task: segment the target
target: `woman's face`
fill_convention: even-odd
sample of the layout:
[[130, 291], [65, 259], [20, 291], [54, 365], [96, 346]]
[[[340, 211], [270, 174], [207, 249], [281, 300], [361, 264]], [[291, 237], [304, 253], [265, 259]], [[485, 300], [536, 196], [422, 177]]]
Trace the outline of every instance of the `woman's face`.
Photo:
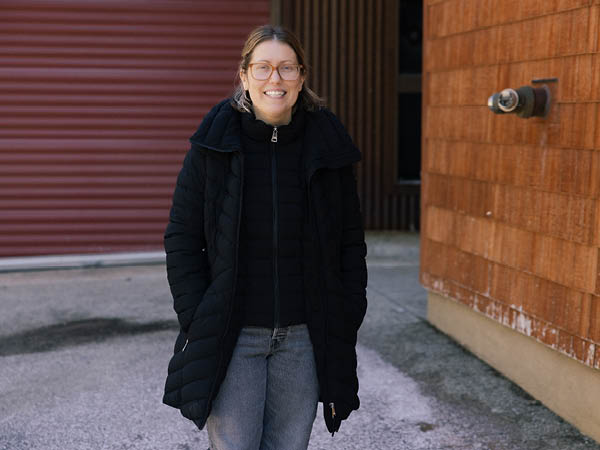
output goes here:
[[[283, 80], [277, 70], [273, 70], [269, 78], [265, 80], [257, 80], [252, 75], [251, 66], [247, 72], [240, 73], [244, 89], [248, 91], [253, 105], [253, 110], [256, 117], [268, 124], [275, 126], [287, 124], [291, 121], [292, 109], [302, 88], [304, 78], [301, 74], [294, 81]], [[295, 52], [288, 44], [275, 40], [269, 40], [261, 43], [254, 48], [251, 59], [250, 64], [264, 62], [276, 67], [287, 64], [298, 64]]]

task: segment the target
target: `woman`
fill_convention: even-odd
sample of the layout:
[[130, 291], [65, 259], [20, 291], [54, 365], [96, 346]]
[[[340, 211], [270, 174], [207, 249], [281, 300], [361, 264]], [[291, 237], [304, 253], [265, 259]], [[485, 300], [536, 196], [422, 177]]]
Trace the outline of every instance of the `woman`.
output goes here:
[[239, 70], [239, 83], [233, 98], [220, 103], [211, 110], [190, 140], [191, 146], [178, 177], [165, 238], [168, 277], [180, 328], [165, 387], [164, 403], [177, 408], [201, 429], [206, 425], [212, 450], [249, 449], [306, 450], [319, 401], [323, 403], [326, 426], [332, 434], [359, 404], [355, 349], [357, 332], [366, 310], [366, 248], [353, 168], [361, 155], [336, 117], [322, 106], [319, 97], [303, 84], [308, 73], [303, 50], [296, 36], [281, 27], [263, 26], [252, 31], [245, 44]]

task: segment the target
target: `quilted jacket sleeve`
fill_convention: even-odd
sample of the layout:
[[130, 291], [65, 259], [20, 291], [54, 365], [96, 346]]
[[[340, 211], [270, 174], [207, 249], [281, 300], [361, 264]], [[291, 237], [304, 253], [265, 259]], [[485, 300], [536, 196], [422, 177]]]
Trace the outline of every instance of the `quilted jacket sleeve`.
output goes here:
[[209, 284], [210, 273], [206, 249], [206, 240], [204, 234], [204, 198], [205, 156], [199, 150], [192, 147], [185, 157], [182, 168], [178, 176], [172, 202], [169, 220], [164, 236], [164, 243], [166, 254], [167, 276], [174, 302], [174, 307], [181, 328], [186, 334], [192, 321], [194, 313]]
[[[367, 281], [366, 254], [366, 246], [353, 165], [349, 165], [340, 169], [342, 188], [342, 230], [340, 254], [341, 260], [341, 279], [344, 293], [343, 302], [343, 318], [346, 338], [352, 341], [352, 344], [348, 341], [338, 347], [337, 352], [339, 356], [342, 352], [347, 356], [341, 361], [350, 366], [344, 366], [346, 370], [356, 371], [356, 359], [355, 348], [357, 332], [363, 320], [367, 307], [366, 290]], [[358, 393], [358, 381], [355, 375], [351, 377], [344, 376], [336, 385], [337, 389], [331, 393], [331, 397], [324, 404], [324, 416], [327, 427], [330, 432], [338, 431], [341, 422], [349, 416], [352, 410], [358, 409], [359, 405]], [[328, 405], [329, 400], [335, 403], [335, 416]], [[334, 378], [338, 376], [340, 366], [336, 366]]]
[[342, 221], [341, 260], [341, 274], [345, 297], [344, 305], [346, 321], [353, 328], [352, 332], [357, 332], [365, 315], [367, 306], [366, 292], [367, 280], [367, 270], [365, 258], [367, 252], [356, 182], [354, 165], [350, 165], [341, 169], [343, 202], [342, 209], [343, 214]]

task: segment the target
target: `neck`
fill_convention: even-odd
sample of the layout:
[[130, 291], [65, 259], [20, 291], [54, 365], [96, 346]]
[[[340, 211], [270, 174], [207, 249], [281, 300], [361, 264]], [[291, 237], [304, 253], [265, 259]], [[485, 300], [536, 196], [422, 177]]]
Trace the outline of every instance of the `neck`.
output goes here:
[[254, 111], [256, 119], [260, 120], [264, 122], [268, 125], [276, 127], [286, 125], [291, 122], [292, 115], [290, 110], [289, 114], [283, 117], [272, 118], [264, 116], [261, 114]]

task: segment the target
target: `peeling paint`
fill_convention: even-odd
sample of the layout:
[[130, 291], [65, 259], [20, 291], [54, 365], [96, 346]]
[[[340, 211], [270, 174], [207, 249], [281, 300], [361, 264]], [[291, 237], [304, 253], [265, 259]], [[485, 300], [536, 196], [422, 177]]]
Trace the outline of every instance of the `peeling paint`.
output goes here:
[[492, 301], [487, 305], [485, 310], [485, 314], [489, 317], [496, 321], [506, 325], [508, 324], [504, 317], [504, 313], [502, 305], [496, 302]]
[[[600, 344], [586, 341], [577, 352], [573, 346], [568, 347], [558, 342], [558, 331], [553, 324], [530, 315], [523, 305], [513, 303], [509, 305], [492, 299], [489, 295], [491, 291], [491, 280], [489, 280], [485, 295], [476, 292], [472, 292], [468, 286], [463, 286], [454, 281], [448, 281], [423, 273], [422, 278], [423, 284], [429, 286], [431, 290], [448, 297], [497, 322], [526, 336], [531, 337], [543, 345], [594, 368], [600, 369]], [[540, 283], [536, 282], [535, 287], [539, 289]]]
[[436, 280], [434, 280], [432, 284], [433, 289], [439, 291], [443, 291], [444, 285], [443, 281], [438, 279]]
[[511, 304], [510, 307], [515, 310], [522, 313], [523, 312], [524, 312], [522, 305]]
[[514, 327], [516, 330], [528, 336], [532, 336], [532, 320], [522, 313], [517, 313]]
[[594, 362], [595, 348], [595, 344], [589, 344], [587, 350], [587, 352], [584, 358], [585, 362], [587, 365], [592, 366]]
[[[487, 297], [491, 297], [491, 288], [493, 276], [493, 273], [492, 264], [488, 264], [486, 290], [483, 294]], [[487, 247], [486, 245], [486, 251], [484, 252], [484, 256], [487, 260], [488, 258], [487, 251]]]
[[504, 325], [512, 328], [513, 324], [512, 325], [511, 318], [510, 309], [506, 310], [501, 309], [502, 321], [502, 322]]

